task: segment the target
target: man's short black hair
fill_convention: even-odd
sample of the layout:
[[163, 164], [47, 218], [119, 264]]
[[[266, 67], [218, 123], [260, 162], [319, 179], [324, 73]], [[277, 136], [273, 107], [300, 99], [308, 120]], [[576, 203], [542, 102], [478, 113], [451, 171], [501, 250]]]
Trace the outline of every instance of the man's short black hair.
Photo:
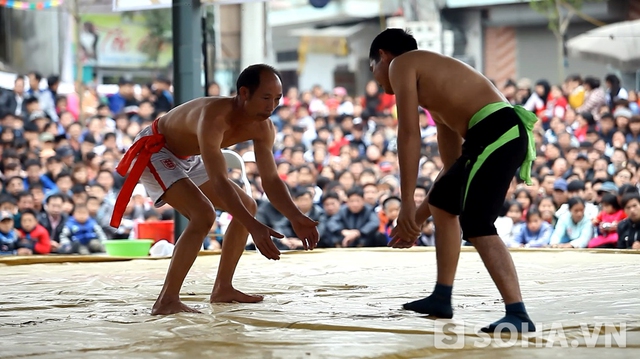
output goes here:
[[28, 76], [34, 76], [34, 77], [37, 81], [41, 81], [43, 77], [42, 77], [41, 73], [40, 73], [36, 71], [32, 71], [28, 73]]
[[357, 196], [361, 198], [364, 198], [364, 192], [362, 188], [363, 187], [355, 186], [354, 186], [346, 192], [347, 199], [353, 196]]
[[624, 208], [626, 207], [628, 203], [632, 200], [638, 200], [636, 201], [640, 202], [640, 194], [633, 192], [631, 192], [624, 195], [621, 200], [621, 207]]
[[417, 42], [413, 36], [405, 30], [396, 28], [390, 28], [383, 31], [372, 41], [370, 49], [369, 59], [378, 62], [380, 59], [379, 50], [383, 50], [390, 53], [395, 56], [398, 56], [407, 52], [418, 49]]
[[321, 203], [323, 203], [329, 199], [334, 199], [340, 201], [340, 196], [335, 192], [326, 192], [328, 193], [324, 193], [321, 200]]
[[282, 83], [282, 78], [280, 74], [276, 69], [271, 66], [264, 64], [256, 64], [248, 67], [241, 72], [237, 80], [236, 85], [236, 90], [239, 94], [241, 87], [245, 87], [249, 89], [249, 93], [251, 96], [260, 85], [260, 78], [263, 71], [268, 71], [276, 75]]

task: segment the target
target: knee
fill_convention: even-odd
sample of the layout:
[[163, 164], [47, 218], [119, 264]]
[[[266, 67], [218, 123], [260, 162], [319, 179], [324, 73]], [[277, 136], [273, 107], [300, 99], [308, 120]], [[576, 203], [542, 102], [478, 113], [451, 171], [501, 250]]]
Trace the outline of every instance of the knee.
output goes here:
[[250, 213], [254, 216], [257, 212], [257, 204], [255, 200], [251, 198], [249, 198], [243, 202], [245, 206], [245, 207], [248, 211]]
[[450, 212], [444, 209], [443, 209], [436, 205], [429, 203], [429, 207], [434, 220], [434, 224], [441, 221], [449, 221], [454, 220], [459, 216], [456, 214], [450, 213]]
[[190, 216], [190, 222], [196, 225], [204, 231], [208, 232], [214, 224], [216, 218], [216, 214], [214, 209], [211, 203], [206, 203], [204, 202], [199, 204], [194, 205], [191, 211]]

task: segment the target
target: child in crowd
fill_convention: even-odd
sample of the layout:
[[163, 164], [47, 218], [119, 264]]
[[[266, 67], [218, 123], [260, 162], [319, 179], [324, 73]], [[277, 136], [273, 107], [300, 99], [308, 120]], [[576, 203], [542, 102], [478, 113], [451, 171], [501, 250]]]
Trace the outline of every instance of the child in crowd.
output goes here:
[[13, 214], [3, 210], [0, 214], [0, 255], [9, 255], [16, 254], [17, 247], [19, 238], [17, 230], [14, 227], [14, 218]]
[[384, 225], [384, 230], [383, 234], [385, 237], [385, 242], [388, 244], [392, 239], [391, 232], [395, 226], [399, 213], [401, 203], [401, 199], [399, 197], [391, 196], [384, 200], [382, 204], [382, 209], [384, 213], [387, 222]]
[[20, 238], [18, 244], [18, 255], [44, 254], [49, 254], [51, 247], [49, 233], [42, 225], [38, 224], [36, 214], [33, 210], [27, 209], [22, 212], [20, 217], [21, 227], [19, 231]]
[[435, 246], [435, 226], [433, 221], [433, 217], [429, 217], [426, 222], [422, 224], [420, 237], [419, 235], [416, 245], [419, 246]]
[[626, 218], [626, 215], [623, 209], [621, 208], [616, 195], [609, 193], [604, 193], [601, 200], [602, 210], [592, 222], [597, 228], [599, 235], [590, 240], [587, 248], [616, 248], [618, 239], [617, 227], [619, 222]]
[[103, 242], [107, 240], [106, 235], [95, 219], [91, 218], [89, 214], [89, 210], [85, 204], [78, 204], [75, 208], [73, 215], [69, 217], [60, 235], [60, 248], [59, 253], [69, 254], [74, 253], [83, 255], [87, 255], [93, 253], [104, 253]]
[[540, 213], [536, 207], [532, 207], [527, 213], [526, 218], [526, 223], [522, 226], [520, 231], [515, 235], [513, 241], [508, 245], [511, 247], [523, 247], [530, 248], [543, 247], [549, 244], [550, 239], [553, 232], [553, 227], [547, 222], [543, 220]]
[[524, 210], [522, 204], [516, 200], [513, 200], [505, 202], [505, 212], [503, 216], [497, 218], [495, 225], [499, 236], [507, 245], [512, 242], [515, 235], [520, 231], [520, 227], [523, 223], [522, 219]]
[[541, 217], [545, 222], [549, 223], [553, 228], [555, 225], [557, 220], [555, 216], [556, 210], [557, 210], [552, 197], [548, 196], [541, 199], [540, 200], [537, 207]]

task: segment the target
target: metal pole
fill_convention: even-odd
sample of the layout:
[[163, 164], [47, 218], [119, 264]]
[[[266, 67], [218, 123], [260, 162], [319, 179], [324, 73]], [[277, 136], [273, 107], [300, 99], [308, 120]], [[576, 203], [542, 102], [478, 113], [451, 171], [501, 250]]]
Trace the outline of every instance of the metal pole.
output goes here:
[[[174, 74], [174, 97], [176, 106], [200, 96], [202, 92], [201, 81], [202, 49], [201, 48], [202, 35], [201, 28], [201, 4], [200, 0], [172, 0], [172, 15]], [[187, 224], [187, 218], [176, 212], [175, 218], [174, 235], [176, 241], [185, 229]]]
[[203, 10], [203, 15], [201, 19], [202, 46], [203, 61], [204, 81], [204, 96], [207, 97], [208, 95], [209, 71], [208, 70], [209, 66], [208, 59], [207, 29], [206, 12], [206, 8], [204, 12]]

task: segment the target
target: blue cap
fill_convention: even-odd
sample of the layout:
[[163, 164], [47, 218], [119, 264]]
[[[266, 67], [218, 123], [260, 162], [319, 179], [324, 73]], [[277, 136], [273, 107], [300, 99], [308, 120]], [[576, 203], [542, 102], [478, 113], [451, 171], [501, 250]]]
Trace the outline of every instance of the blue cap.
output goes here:
[[554, 190], [567, 191], [568, 187], [567, 181], [565, 179], [561, 178], [559, 179], [558, 179], [554, 182], [554, 186], [553, 188]]

